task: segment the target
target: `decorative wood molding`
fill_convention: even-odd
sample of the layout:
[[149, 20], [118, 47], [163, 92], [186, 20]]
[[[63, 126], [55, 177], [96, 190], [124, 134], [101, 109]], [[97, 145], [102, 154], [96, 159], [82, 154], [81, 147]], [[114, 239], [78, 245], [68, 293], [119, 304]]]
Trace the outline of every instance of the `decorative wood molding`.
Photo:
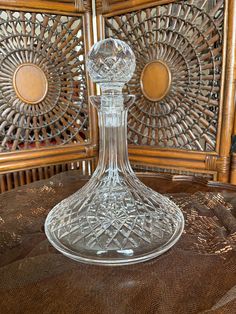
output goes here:
[[82, 12], [86, 11], [87, 12], [91, 12], [92, 10], [92, 0], [74, 0], [75, 4], [75, 8], [79, 11], [77, 12]]
[[229, 175], [230, 167], [231, 158], [229, 157], [219, 157], [217, 160], [217, 169], [219, 173], [219, 174], [224, 175]]
[[193, 151], [189, 152], [182, 150], [174, 150], [170, 152], [170, 150], [162, 149], [156, 150], [158, 149], [145, 147], [141, 149], [137, 146], [131, 145], [129, 148], [129, 158], [132, 163], [144, 164], [148, 166], [154, 166], [162, 168], [173, 169], [179, 169], [191, 171], [200, 172], [206, 172], [211, 173], [217, 171], [216, 166], [214, 169], [211, 161], [211, 169], [210, 166], [210, 160], [216, 160], [217, 156], [209, 155], [207, 159], [204, 153], [198, 153]]
[[99, 14], [97, 15], [102, 14], [109, 11], [110, 9], [109, 1], [107, 0], [96, 0], [96, 13]]
[[207, 155], [205, 160], [206, 168], [207, 170], [211, 170], [216, 171], [217, 169], [217, 156], [215, 156]]
[[6, 9], [17, 10], [22, 10], [26, 11], [31, 10], [39, 12], [63, 13], [65, 14], [68, 13], [72, 14], [75, 13], [83, 13], [87, 10], [85, 6], [83, 6], [83, 0], [32, 0], [28, 1], [24, 0], [0, 0], [0, 8]]
[[59, 164], [63, 162], [70, 162], [82, 159], [92, 158], [97, 156], [97, 151], [96, 146], [92, 147], [81, 145], [70, 145], [66, 146], [62, 146], [51, 148], [40, 149], [29, 152], [25, 151], [12, 153], [4, 153], [0, 154], [0, 174], [27, 169], [31, 169], [37, 167], [51, 165]]
[[135, 8], [136, 10], [143, 9], [147, 7], [151, 7], [158, 4], [158, 5], [172, 3], [170, 2], [175, 2], [175, 0], [155, 0], [157, 1], [149, 0], [127, 0], [123, 1], [117, 0], [96, 0], [96, 9], [99, 14], [104, 14], [108, 15], [110, 14], [114, 15], [115, 12], [115, 14], [126, 13], [131, 11]]

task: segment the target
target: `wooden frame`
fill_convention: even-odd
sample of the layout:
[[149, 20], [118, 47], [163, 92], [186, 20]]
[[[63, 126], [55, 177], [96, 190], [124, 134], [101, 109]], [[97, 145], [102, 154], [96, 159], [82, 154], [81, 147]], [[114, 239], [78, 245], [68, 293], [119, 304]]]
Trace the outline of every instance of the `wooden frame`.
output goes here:
[[[234, 105], [235, 87], [235, 49], [236, 11], [236, 4], [234, 0], [225, 0], [224, 26], [223, 59], [222, 67], [221, 90], [220, 106], [218, 124], [218, 128], [215, 151], [209, 152], [188, 151], [180, 149], [156, 148], [155, 147], [130, 145], [129, 150], [130, 156], [130, 160], [136, 164], [137, 163], [154, 166], [161, 168], [174, 169], [184, 171], [193, 171], [197, 173], [209, 173], [213, 175], [214, 180], [218, 180], [222, 182], [229, 182], [230, 170], [230, 160], [231, 136], [233, 132], [233, 127], [235, 111]], [[97, 3], [97, 18], [98, 38], [101, 39], [105, 37], [104, 29], [105, 27], [104, 23], [105, 18], [116, 16], [130, 12], [152, 7], [158, 5], [167, 4], [175, 2], [174, 0], [144, 1], [145, 0], [125, 1], [110, 1], [108, 0]]]
[[83, 1], [73, 0], [29, 0], [31, 1], [23, 0], [1, 0], [0, 5], [1, 9], [5, 9], [29, 11], [31, 10], [35, 12], [41, 12], [62, 14], [73, 14], [84, 13], [89, 12], [90, 8], [89, 6], [85, 6], [83, 5]]
[[[37, 179], [43, 179], [58, 172], [75, 168], [76, 166], [81, 167], [83, 173], [89, 174], [87, 166], [94, 170], [97, 153], [98, 136], [97, 117], [95, 109], [89, 104], [89, 131], [90, 133], [88, 142], [84, 144], [69, 144], [61, 146], [52, 146], [43, 148], [4, 152], [0, 153], [0, 192], [2, 192], [24, 183], [28, 183]], [[90, 2], [88, 1], [85, 6], [82, 1], [74, 0], [66, 0], [62, 1], [58, 0], [40, 0], [25, 1], [17, 0], [10, 0], [6, 1], [0, 0], [0, 9], [35, 13], [48, 13], [69, 16], [82, 17], [83, 21], [83, 27], [85, 42], [85, 56], [93, 43], [92, 17], [90, 11]], [[95, 92], [94, 86], [87, 77], [88, 95]], [[82, 166], [82, 161], [85, 161], [85, 166]], [[37, 169], [41, 169], [36, 176]]]

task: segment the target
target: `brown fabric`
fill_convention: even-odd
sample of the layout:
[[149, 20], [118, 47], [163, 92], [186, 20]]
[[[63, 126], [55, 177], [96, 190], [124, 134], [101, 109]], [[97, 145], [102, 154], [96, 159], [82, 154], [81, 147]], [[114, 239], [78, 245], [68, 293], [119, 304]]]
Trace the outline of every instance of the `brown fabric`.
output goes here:
[[226, 186], [210, 187], [203, 182], [182, 180], [176, 176], [173, 182], [170, 177], [158, 176], [142, 176], [141, 179], [148, 185], [162, 193], [166, 193], [180, 206], [184, 213], [186, 221], [185, 232], [175, 247], [160, 257], [145, 263], [120, 267], [89, 266], [69, 260], [52, 248], [46, 239], [43, 230], [44, 221], [48, 212], [55, 204], [75, 191], [86, 182], [75, 172], [59, 174], [51, 179], [32, 184], [1, 195], [0, 200], [0, 313], [47, 313], [126, 314], [179, 313], [183, 314], [200, 313], [236, 313], [236, 188]]

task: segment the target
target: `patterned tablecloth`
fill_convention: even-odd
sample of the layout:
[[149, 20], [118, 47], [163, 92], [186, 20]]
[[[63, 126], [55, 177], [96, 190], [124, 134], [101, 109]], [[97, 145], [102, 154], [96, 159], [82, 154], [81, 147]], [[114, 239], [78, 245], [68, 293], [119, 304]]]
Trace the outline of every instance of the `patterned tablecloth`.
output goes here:
[[111, 267], [93, 266], [77, 263], [68, 259], [56, 251], [47, 241], [44, 233], [43, 224], [48, 211], [57, 203], [74, 192], [85, 183], [86, 179], [78, 176], [77, 171], [57, 175], [51, 179], [34, 183], [0, 195], [0, 314], [7, 314], [46, 313], [127, 314], [178, 313], [182, 314], [201, 313], [236, 313], [236, 187], [223, 186], [209, 187], [205, 182], [186, 180], [161, 176], [141, 176], [143, 182], [155, 189], [170, 196], [181, 208], [185, 216], [186, 224], [184, 233], [177, 245], [165, 254], [151, 261], [141, 264], [119, 267]]

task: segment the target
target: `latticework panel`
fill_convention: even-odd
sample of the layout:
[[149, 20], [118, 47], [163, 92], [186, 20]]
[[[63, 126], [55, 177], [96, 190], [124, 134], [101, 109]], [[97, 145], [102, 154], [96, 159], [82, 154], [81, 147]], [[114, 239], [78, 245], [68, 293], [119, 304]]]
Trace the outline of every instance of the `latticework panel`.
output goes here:
[[88, 105], [86, 79], [84, 61], [84, 46], [83, 17], [73, 17], [40, 13], [30, 13], [1, 10], [0, 15], [0, 151], [10, 151], [73, 143], [85, 143], [89, 140], [88, 126]]
[[106, 37], [114, 37], [126, 41], [132, 48], [136, 56], [137, 65], [135, 74], [127, 86], [127, 92], [135, 94], [137, 98], [136, 102], [129, 111], [128, 128], [128, 134], [129, 144], [150, 145], [159, 147], [176, 148], [199, 151], [216, 151], [217, 131], [220, 102], [220, 92], [222, 68], [223, 25], [224, 21], [224, 0], [218, 0], [186, 0], [157, 6], [105, 18], [105, 31]]

